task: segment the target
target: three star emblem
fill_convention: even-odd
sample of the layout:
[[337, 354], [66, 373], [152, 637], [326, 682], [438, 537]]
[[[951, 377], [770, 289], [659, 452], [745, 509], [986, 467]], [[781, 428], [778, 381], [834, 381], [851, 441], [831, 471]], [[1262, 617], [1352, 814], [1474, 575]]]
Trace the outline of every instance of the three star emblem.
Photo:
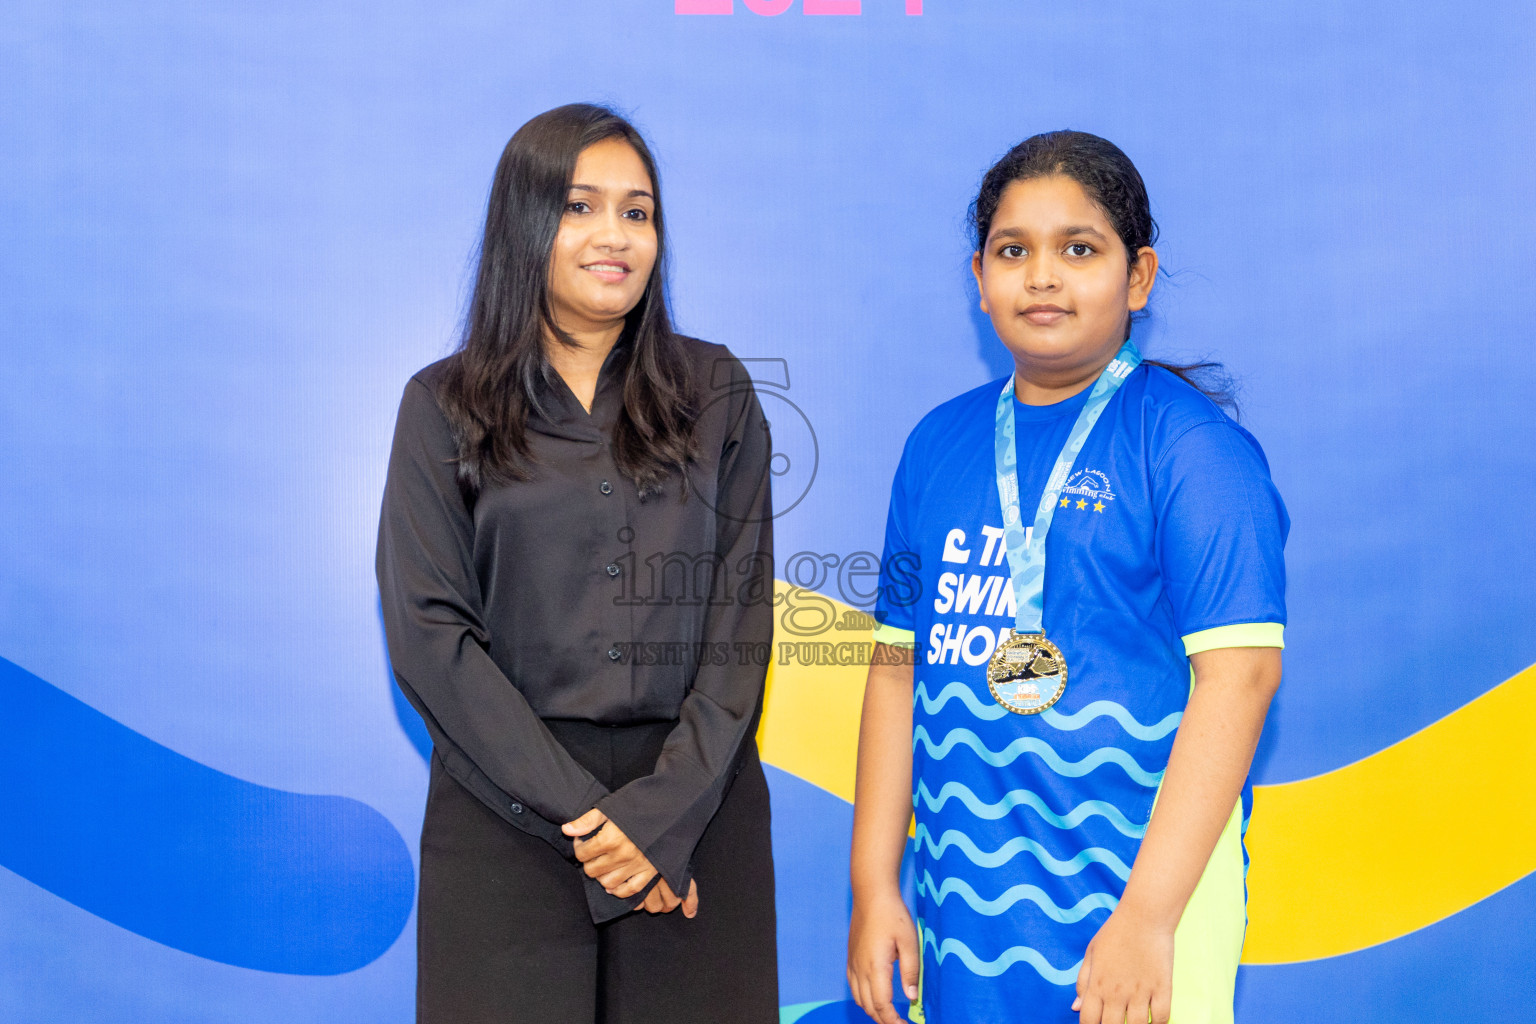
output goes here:
[[[1091, 507], [1097, 513], [1101, 513], [1105, 511], [1106, 507], [1101, 501], [1096, 500]], [[1072, 504], [1072, 499], [1068, 497], [1062, 497], [1059, 502], [1059, 508], [1069, 508]], [[1090, 507], [1086, 499], [1081, 499], [1076, 502], [1076, 508], [1079, 510], [1085, 510]]]

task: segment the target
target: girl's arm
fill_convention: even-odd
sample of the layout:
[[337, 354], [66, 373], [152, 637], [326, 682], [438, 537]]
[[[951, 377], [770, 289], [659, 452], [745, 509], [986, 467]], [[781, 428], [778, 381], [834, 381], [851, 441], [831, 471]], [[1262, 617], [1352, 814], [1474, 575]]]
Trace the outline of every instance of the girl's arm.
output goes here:
[[913, 651], [878, 643], [867, 679], [860, 725], [851, 863], [853, 903], [847, 970], [849, 987], [863, 1010], [882, 1024], [901, 1024], [892, 1000], [892, 967], [899, 960], [903, 989], [910, 1000], [916, 998], [921, 949], [913, 922], [901, 896], [898, 876], [912, 814], [912, 761]]
[[1090, 943], [1079, 975], [1074, 1010], [1079, 1010], [1081, 1024], [1148, 1020], [1160, 1024], [1169, 1021], [1175, 929], [1242, 791], [1270, 702], [1282, 677], [1280, 649], [1248, 647], [1208, 650], [1190, 657], [1196, 683], [1175, 739], [1161, 793], [1120, 904]]

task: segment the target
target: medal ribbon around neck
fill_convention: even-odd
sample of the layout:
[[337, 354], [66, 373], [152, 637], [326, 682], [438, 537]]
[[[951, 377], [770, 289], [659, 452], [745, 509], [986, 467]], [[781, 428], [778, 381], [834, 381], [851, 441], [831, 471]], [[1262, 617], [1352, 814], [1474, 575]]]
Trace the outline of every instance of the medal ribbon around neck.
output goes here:
[[1067, 684], [1068, 668], [1062, 652], [1043, 635], [1043, 589], [1046, 554], [1045, 543], [1061, 491], [1088, 436], [1114, 393], [1142, 360], [1136, 346], [1128, 339], [1096, 380], [1051, 471], [1027, 543], [1019, 505], [1014, 401], [1016, 380], [1011, 374], [998, 399], [995, 440], [997, 482], [1003, 517], [1004, 538], [1016, 608], [1015, 627], [1011, 636], [1001, 638], [988, 664], [987, 680], [994, 699], [1007, 710], [1024, 715], [1040, 713], [1061, 698]]

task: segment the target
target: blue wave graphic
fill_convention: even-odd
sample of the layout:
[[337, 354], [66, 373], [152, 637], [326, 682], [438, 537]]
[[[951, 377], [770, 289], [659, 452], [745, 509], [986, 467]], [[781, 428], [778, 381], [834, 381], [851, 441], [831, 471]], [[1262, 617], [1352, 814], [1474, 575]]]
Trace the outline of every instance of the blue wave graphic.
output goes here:
[[1073, 732], [1100, 717], [1112, 717], [1127, 734], [1139, 740], [1149, 742], [1161, 739], [1177, 728], [1182, 718], [1182, 712], [1173, 712], [1154, 725], [1148, 726], [1142, 725], [1123, 705], [1107, 700], [1098, 700], [1069, 715], [1061, 713], [1054, 708], [1048, 708], [1041, 713], [1041, 718], [1056, 729]]
[[932, 716], [945, 706], [952, 698], [961, 700], [973, 716], [983, 720], [996, 720], [1010, 714], [1006, 709], [994, 702], [987, 704], [982, 703], [970, 688], [961, 682], [953, 682], [943, 687], [937, 698], [930, 698], [924, 683], [918, 683], [914, 696], [914, 706], [920, 701], [926, 714]]
[[[780, 1024], [868, 1024], [870, 1019], [853, 1000], [837, 1001], [820, 1001], [809, 1004], [811, 1008], [800, 1014], [795, 1007], [781, 1007], [779, 1020]], [[909, 1004], [897, 993], [894, 1006], [899, 1016], [905, 1021]]]
[[401, 934], [414, 902], [414, 868], [410, 850], [395, 827], [372, 807], [345, 797], [303, 795], [264, 787], [221, 773], [150, 740], [0, 657], [0, 718], [8, 728], [0, 752], [0, 864], [80, 908], [149, 939], [209, 960], [264, 971], [301, 975], [335, 975], [359, 969], [382, 955]]
[[1149, 773], [1124, 750], [1114, 747], [1101, 747], [1077, 762], [1070, 762], [1061, 757], [1049, 743], [1037, 737], [1027, 736], [1017, 738], [1000, 752], [991, 751], [972, 730], [960, 728], [949, 731], [941, 742], [935, 744], [925, 726], [920, 725], [914, 731], [913, 748], [921, 744], [932, 758], [939, 760], [946, 758], [956, 746], [963, 745], [974, 751], [981, 760], [994, 767], [1003, 767], [1011, 764], [1024, 753], [1036, 754], [1056, 774], [1072, 778], [1081, 777], [1107, 764], [1113, 764], [1123, 769], [1132, 780], [1145, 787], [1155, 788], [1162, 778], [1163, 772]]
[[915, 843], [926, 848], [930, 856], [937, 860], [951, 847], [958, 849], [972, 863], [983, 868], [995, 868], [1009, 861], [1020, 853], [1030, 853], [1049, 873], [1062, 877], [1078, 874], [1091, 863], [1101, 863], [1123, 881], [1128, 880], [1130, 869], [1114, 852], [1098, 847], [1088, 848], [1065, 860], [1056, 858], [1037, 841], [1021, 835], [1010, 839], [995, 851], [989, 852], [981, 850], [971, 838], [958, 830], [946, 829], [936, 844], [926, 824], [919, 824], [915, 831]]
[[1028, 946], [1014, 946], [1004, 950], [996, 959], [990, 961], [982, 960], [964, 942], [952, 937], [939, 941], [931, 928], [924, 928], [923, 946], [933, 948], [940, 964], [950, 955], [957, 956], [970, 972], [981, 977], [996, 977], [1015, 964], [1026, 963], [1048, 982], [1060, 986], [1075, 986], [1082, 960], [1065, 969], [1055, 968], [1042, 954]]
[[1024, 883], [1011, 886], [995, 899], [989, 900], [982, 897], [965, 880], [955, 877], [947, 877], [937, 886], [931, 873], [925, 871], [915, 886], [919, 895], [931, 895], [941, 906], [948, 896], [957, 895], [976, 913], [990, 917], [999, 916], [1021, 901], [1027, 900], [1034, 903], [1051, 919], [1063, 924], [1077, 923], [1096, 910], [1114, 910], [1118, 905], [1118, 899], [1111, 894], [1102, 892], [1089, 893], [1071, 908], [1063, 908], [1057, 905], [1044, 890], [1035, 885]]
[[1035, 792], [1020, 789], [1007, 792], [997, 803], [987, 804], [962, 783], [955, 781], [945, 783], [936, 797], [932, 794], [925, 781], [920, 781], [914, 804], [920, 801], [931, 811], [937, 812], [952, 798], [960, 800], [974, 816], [989, 820], [1000, 819], [1016, 806], [1028, 806], [1049, 823], [1060, 829], [1074, 829], [1090, 816], [1104, 816], [1116, 830], [1129, 837], [1140, 838], [1145, 834], [1146, 826], [1133, 824], [1117, 807], [1105, 801], [1090, 800], [1076, 806], [1064, 815], [1056, 814]]

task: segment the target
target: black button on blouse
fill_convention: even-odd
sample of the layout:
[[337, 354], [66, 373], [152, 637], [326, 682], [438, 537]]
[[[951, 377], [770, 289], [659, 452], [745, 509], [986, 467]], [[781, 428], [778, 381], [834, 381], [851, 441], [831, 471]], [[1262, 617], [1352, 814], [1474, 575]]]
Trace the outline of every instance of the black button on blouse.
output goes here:
[[[602, 369], [590, 415], [553, 372], [539, 397], [548, 415], [529, 414], [530, 480], [489, 484], [468, 503], [455, 478], [456, 446], [435, 395], [446, 361], [427, 367], [408, 382], [399, 411], [382, 507], [377, 569], [391, 663], [402, 690], [422, 714], [446, 769], [486, 804], [572, 857], [560, 825], [598, 806], [642, 849], [676, 892], [686, 892], [693, 850], [722, 798], [760, 707], [766, 667], [738, 653], [771, 641], [772, 552], [768, 429], [746, 371], [724, 347], [687, 339], [699, 390], [696, 455], [685, 478], [676, 471], [644, 501], [612, 458], [610, 442], [619, 413], [626, 347], [616, 348]], [[611, 725], [677, 720], [653, 773], [610, 793], [556, 742], [543, 719], [576, 719]], [[594, 920], [609, 919], [630, 908], [587, 880]]]

